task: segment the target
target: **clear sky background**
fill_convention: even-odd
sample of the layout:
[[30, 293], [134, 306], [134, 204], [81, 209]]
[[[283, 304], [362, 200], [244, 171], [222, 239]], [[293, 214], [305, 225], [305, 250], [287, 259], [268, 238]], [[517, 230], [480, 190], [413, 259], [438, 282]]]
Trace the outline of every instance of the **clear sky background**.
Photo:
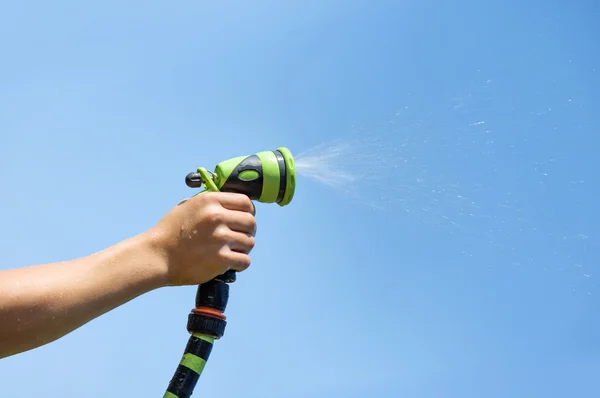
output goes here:
[[[410, 398], [466, 398], [597, 397], [600, 393], [600, 315], [598, 204], [600, 77], [600, 8], [595, 1], [332, 1], [109, 2], [3, 2], [0, 6], [0, 268], [11, 268], [84, 256], [147, 229], [182, 198], [195, 193], [183, 184], [186, 173], [240, 155], [287, 145], [296, 155], [328, 141], [350, 142], [354, 152], [336, 159], [350, 173], [366, 172], [367, 177], [349, 184], [350, 195], [302, 177], [290, 206], [258, 205], [258, 237], [251, 267], [231, 288], [226, 336], [216, 344], [194, 397], [319, 398], [397, 397]], [[45, 347], [0, 361], [1, 397], [162, 397], [187, 342], [186, 319], [194, 301], [195, 287], [161, 289], [139, 298]]]

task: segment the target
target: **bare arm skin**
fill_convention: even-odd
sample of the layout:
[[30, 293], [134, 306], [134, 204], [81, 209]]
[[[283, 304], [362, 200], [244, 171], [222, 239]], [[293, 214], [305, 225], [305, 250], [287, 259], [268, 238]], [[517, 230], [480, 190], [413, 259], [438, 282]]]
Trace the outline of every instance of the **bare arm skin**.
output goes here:
[[168, 212], [154, 228], [94, 254], [74, 260], [9, 270], [0, 271], [0, 358], [17, 354], [54, 341], [101, 315], [147, 292], [165, 286], [200, 284], [230, 269], [243, 271], [250, 266], [249, 252], [253, 249], [255, 231], [254, 206], [246, 196], [232, 194], [200, 194]]
[[95, 254], [75, 260], [3, 271], [0, 272], [0, 357], [5, 357], [41, 346], [59, 338], [106, 312], [119, 306], [136, 297], [166, 284], [165, 267], [160, 264], [160, 259], [153, 250], [147, 237], [140, 235]]

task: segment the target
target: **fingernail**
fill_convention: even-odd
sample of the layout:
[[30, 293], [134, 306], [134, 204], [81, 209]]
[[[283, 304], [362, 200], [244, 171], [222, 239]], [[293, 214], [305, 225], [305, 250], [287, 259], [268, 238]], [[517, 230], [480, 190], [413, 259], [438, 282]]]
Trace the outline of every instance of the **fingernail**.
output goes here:
[[178, 206], [188, 201], [189, 199], [190, 198], [185, 198], [187, 199], [184, 199], [177, 203], [176, 206]]

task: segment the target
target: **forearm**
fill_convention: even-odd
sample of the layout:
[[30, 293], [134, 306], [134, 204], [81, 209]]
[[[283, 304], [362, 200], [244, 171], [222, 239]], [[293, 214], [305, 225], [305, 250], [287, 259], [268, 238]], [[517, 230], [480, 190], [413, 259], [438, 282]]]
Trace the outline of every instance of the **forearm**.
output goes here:
[[0, 271], [0, 358], [12, 355], [38, 347], [60, 338], [95, 318], [147, 292], [166, 285], [166, 270], [165, 261], [153, 247], [151, 242], [144, 234], [122, 242], [105, 250], [86, 257], [74, 260], [10, 270]]

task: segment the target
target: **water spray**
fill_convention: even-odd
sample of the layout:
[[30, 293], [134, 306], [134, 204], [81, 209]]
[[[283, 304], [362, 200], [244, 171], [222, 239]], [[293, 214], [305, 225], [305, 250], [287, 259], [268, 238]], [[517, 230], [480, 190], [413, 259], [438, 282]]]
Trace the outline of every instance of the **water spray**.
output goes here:
[[[201, 167], [195, 172], [187, 174], [185, 181], [189, 188], [206, 188], [196, 195], [206, 192], [229, 192], [245, 194], [252, 200], [264, 203], [276, 203], [281, 206], [289, 205], [294, 196], [296, 181], [296, 170], [293, 156], [287, 148], [281, 147], [273, 151], [260, 152], [253, 155], [236, 157], [219, 163], [213, 173]], [[163, 398], [190, 398], [211, 353], [214, 341], [223, 337], [227, 322], [224, 314], [229, 296], [229, 284], [236, 281], [236, 272], [231, 270], [207, 282], [198, 286], [194, 308], [188, 316], [187, 330], [191, 335], [186, 346], [183, 356], [168, 386]]]

